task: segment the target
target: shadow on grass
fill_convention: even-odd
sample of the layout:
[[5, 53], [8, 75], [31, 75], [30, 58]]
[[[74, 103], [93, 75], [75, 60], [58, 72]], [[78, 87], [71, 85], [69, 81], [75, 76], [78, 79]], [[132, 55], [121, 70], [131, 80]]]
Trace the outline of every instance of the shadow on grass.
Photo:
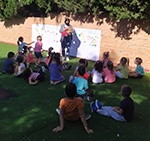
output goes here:
[[[119, 106], [120, 102], [123, 98], [120, 94], [120, 90], [122, 85], [126, 84], [132, 87], [133, 91], [131, 96], [135, 102], [135, 115], [133, 121], [129, 123], [119, 122], [107, 117], [101, 116], [90, 111], [90, 102], [84, 102], [85, 106], [85, 112], [91, 114], [92, 118], [88, 121], [88, 125], [95, 131], [93, 135], [87, 135], [82, 125], [81, 121], [75, 122], [69, 122], [65, 120], [65, 126], [64, 131], [56, 134], [52, 132], [52, 129], [58, 125], [59, 125], [59, 118], [55, 110], [59, 106], [59, 102], [61, 98], [65, 97], [64, 92], [65, 85], [68, 84], [69, 76], [72, 75], [75, 69], [78, 64], [78, 58], [71, 58], [69, 62], [72, 66], [71, 70], [62, 72], [66, 79], [63, 83], [56, 85], [50, 85], [49, 81], [50, 75], [49, 71], [46, 71], [46, 79], [42, 82], [35, 85], [29, 85], [27, 82], [20, 78], [17, 78], [12, 75], [0, 75], [0, 85], [7, 89], [20, 95], [18, 98], [8, 101], [0, 102], [0, 106], [1, 108], [0, 113], [1, 117], [0, 124], [0, 130], [2, 131], [0, 134], [2, 140], [34, 140], [38, 141], [43, 140], [65, 140], [69, 138], [71, 140], [90, 140], [92, 139], [97, 140], [101, 139], [102, 140], [122, 140], [147, 139], [144, 134], [148, 134], [149, 122], [149, 117], [150, 115], [148, 111], [150, 106], [149, 105], [150, 95], [149, 97], [150, 81], [150, 75], [146, 73], [143, 79], [136, 79], [130, 78], [127, 80], [116, 79], [118, 80], [113, 84], [108, 84], [104, 83], [99, 85], [92, 84], [91, 79], [89, 81], [89, 89], [94, 91], [94, 98], [99, 99], [102, 105]], [[88, 70], [92, 70], [94, 62], [89, 61], [89, 65]], [[6, 58], [0, 57], [0, 67], [2, 67], [3, 63]], [[119, 138], [118, 139], [117, 134], [119, 134]], [[138, 135], [142, 135], [139, 137]]]

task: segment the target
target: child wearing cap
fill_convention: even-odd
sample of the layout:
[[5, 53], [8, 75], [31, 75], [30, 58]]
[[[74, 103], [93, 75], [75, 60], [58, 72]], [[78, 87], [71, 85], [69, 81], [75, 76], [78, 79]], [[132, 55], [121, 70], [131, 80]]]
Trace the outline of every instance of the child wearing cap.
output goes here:
[[130, 71], [129, 74], [130, 77], [141, 78], [142, 78], [144, 74], [144, 70], [141, 64], [142, 63], [142, 59], [138, 57], [136, 57], [134, 63], [137, 65], [135, 71]]

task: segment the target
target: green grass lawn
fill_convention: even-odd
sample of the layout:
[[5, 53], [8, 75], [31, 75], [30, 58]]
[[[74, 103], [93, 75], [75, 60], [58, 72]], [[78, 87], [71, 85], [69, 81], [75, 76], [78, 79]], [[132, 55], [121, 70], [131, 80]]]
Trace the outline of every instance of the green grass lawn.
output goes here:
[[[120, 102], [123, 98], [120, 94], [120, 89], [123, 84], [126, 84], [132, 87], [133, 91], [131, 95], [135, 103], [135, 114], [132, 122], [120, 122], [116, 121], [111, 118], [102, 116], [95, 113], [91, 113], [90, 106], [90, 102], [85, 101], [85, 112], [91, 114], [92, 118], [88, 122], [88, 126], [94, 130], [94, 133], [89, 135], [85, 131], [81, 121], [74, 122], [70, 122], [65, 120], [65, 127], [63, 131], [54, 134], [51, 130], [59, 124], [59, 118], [55, 110], [59, 106], [59, 102], [61, 98], [65, 97], [64, 92], [65, 85], [68, 83], [69, 76], [73, 73], [78, 63], [79, 59], [75, 58], [71, 58], [69, 62], [73, 66], [71, 70], [62, 72], [66, 79], [63, 83], [56, 85], [50, 85], [49, 80], [49, 71], [46, 72], [46, 80], [36, 85], [29, 85], [27, 82], [20, 78], [16, 78], [12, 75], [9, 75], [0, 73], [0, 86], [20, 95], [20, 96], [15, 98], [4, 101], [0, 101], [0, 141], [57, 141], [61, 140], [62, 141], [66, 140], [75, 141], [75, 140], [82, 141], [124, 141], [150, 141], [150, 136], [149, 132], [150, 128], [150, 86], [150, 74], [146, 73], [143, 79], [136, 79], [130, 78], [127, 80], [122, 80], [118, 79], [114, 84], [108, 84], [104, 83], [99, 85], [92, 84], [90, 79], [89, 84], [89, 89], [94, 91], [94, 99], [98, 99], [103, 104], [101, 105], [119, 106]], [[3, 63], [9, 51], [17, 52], [17, 46], [0, 43], [0, 68], [2, 68]], [[88, 70], [91, 71], [94, 64], [94, 62], [89, 61], [89, 65]]]

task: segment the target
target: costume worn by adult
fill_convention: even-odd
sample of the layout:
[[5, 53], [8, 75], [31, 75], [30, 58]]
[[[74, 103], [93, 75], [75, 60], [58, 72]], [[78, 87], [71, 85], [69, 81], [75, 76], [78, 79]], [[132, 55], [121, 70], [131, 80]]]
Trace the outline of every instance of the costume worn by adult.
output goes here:
[[73, 27], [69, 24], [68, 25], [66, 24], [62, 24], [60, 29], [59, 32], [62, 33], [66, 28], [72, 29], [71, 31], [70, 29], [70, 34], [66, 34], [64, 37], [61, 33], [61, 38], [60, 40], [62, 48], [62, 56], [65, 57], [65, 48], [67, 48], [67, 52], [66, 57], [69, 57], [70, 53], [70, 48], [72, 40], [72, 34], [74, 31]]

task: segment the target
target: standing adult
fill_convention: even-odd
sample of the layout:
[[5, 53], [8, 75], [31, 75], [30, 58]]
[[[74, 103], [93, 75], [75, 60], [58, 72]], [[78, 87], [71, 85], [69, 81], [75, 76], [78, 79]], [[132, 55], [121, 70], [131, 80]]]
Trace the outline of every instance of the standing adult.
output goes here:
[[66, 61], [69, 61], [70, 49], [71, 44], [72, 40], [72, 34], [74, 31], [73, 27], [70, 25], [70, 19], [68, 18], [66, 18], [64, 24], [62, 24], [60, 30], [59, 30], [61, 34], [61, 39], [60, 40], [62, 48], [62, 61], [65, 60], [65, 48], [67, 48]]

